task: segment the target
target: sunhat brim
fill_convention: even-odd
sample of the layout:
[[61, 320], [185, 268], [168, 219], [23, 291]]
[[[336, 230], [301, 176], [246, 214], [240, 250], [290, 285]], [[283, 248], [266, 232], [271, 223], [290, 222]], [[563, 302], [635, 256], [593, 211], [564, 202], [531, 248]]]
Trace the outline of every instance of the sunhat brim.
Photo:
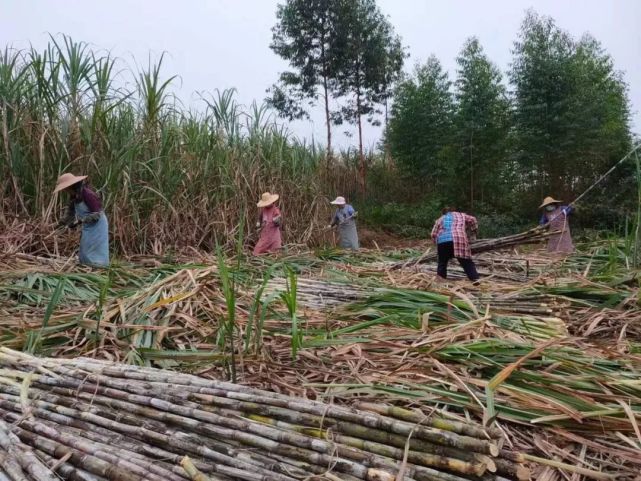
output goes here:
[[552, 204], [558, 204], [562, 202], [562, 201], [551, 198], [546, 200], [539, 206], [539, 210], [540, 209]]
[[80, 182], [87, 178], [86, 174], [85, 176], [75, 176], [71, 177], [64, 181], [56, 185], [55, 190], [54, 188], [54, 193], [56, 193]]
[[266, 207], [273, 204], [274, 203], [279, 199], [279, 195], [277, 194], [273, 194], [266, 200], [262, 200], [257, 203], [257, 207]]

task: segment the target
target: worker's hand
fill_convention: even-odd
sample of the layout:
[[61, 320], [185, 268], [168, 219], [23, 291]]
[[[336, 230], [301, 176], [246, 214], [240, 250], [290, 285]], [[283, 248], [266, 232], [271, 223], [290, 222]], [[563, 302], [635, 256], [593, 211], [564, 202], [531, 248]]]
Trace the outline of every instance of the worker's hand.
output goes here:
[[80, 219], [80, 222], [87, 225], [91, 225], [95, 223], [99, 220], [100, 216], [100, 212], [94, 212], [96, 213], [91, 213], [85, 216]]
[[256, 229], [260, 229], [262, 226], [260, 222], [256, 222], [255, 227]]
[[273, 218], [273, 223], [277, 226], [279, 226], [281, 222], [281, 216], [277, 216]]
[[328, 225], [324, 228], [327, 230], [329, 230], [333, 228], [333, 225], [331, 224], [329, 225]]

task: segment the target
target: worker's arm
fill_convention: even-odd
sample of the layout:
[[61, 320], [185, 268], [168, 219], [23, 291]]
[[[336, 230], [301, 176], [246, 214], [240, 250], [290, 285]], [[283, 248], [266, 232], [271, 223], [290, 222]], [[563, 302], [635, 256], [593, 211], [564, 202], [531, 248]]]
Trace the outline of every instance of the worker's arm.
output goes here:
[[573, 214], [575, 210], [574, 206], [570, 205], [562, 207], [562, 210], [565, 215], [571, 215]]
[[437, 243], [437, 239], [442, 229], [442, 227], [443, 217], [440, 217], [435, 223], [434, 225], [431, 233], [431, 237], [434, 243]]
[[73, 201], [70, 201], [65, 214], [61, 220], [57, 223], [56, 228], [68, 227], [72, 228], [77, 225], [75, 213], [75, 205]]
[[466, 228], [470, 230], [471, 232], [476, 234], [478, 231], [478, 222], [476, 218], [476, 217], [470, 215], [464, 214], [465, 218], [465, 220]]
[[282, 222], [282, 219], [280, 210], [277, 207], [273, 218], [272, 219], [273, 224], [280, 227]]
[[86, 215], [80, 219], [80, 222], [88, 225], [93, 224], [99, 220], [100, 216], [100, 212], [93, 212]]
[[102, 203], [100, 199], [97, 194], [87, 187], [83, 187], [81, 192], [81, 196], [83, 201], [89, 210], [90, 213], [82, 217], [80, 220], [81, 223], [89, 225], [93, 224], [99, 220], [102, 209]]
[[338, 211], [337, 210], [334, 214], [330, 223], [327, 228], [331, 228], [336, 226], [340, 223]]

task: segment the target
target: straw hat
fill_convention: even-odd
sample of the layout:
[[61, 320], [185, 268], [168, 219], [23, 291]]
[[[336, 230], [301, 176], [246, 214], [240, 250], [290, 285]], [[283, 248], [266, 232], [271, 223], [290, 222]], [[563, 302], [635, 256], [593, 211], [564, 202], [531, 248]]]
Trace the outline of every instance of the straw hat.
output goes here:
[[552, 197], [549, 196], [544, 199], [542, 204], [539, 207], [539, 209], [543, 208], [548, 205], [557, 203], [561, 203], [562, 201], [557, 200]]
[[56, 193], [69, 187], [87, 178], [87, 176], [76, 176], [70, 173], [65, 173], [58, 178], [56, 186], [53, 193]]
[[266, 192], [262, 194], [260, 199], [258, 203], [257, 202], [257, 207], [265, 207], [269, 206], [275, 202], [279, 199], [279, 195], [277, 194], [271, 194], [270, 192]]
[[333, 201], [329, 203], [333, 205], [337, 205], [341, 206], [346, 204], [346, 201], [344, 197], [340, 196], [339, 196]]

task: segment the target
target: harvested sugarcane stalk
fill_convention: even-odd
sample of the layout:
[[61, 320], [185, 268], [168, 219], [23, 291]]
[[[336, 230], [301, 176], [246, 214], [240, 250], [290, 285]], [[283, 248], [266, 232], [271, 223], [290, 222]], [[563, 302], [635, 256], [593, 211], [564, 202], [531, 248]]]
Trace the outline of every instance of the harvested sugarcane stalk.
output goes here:
[[[368, 412], [289, 397], [229, 383], [207, 380], [188, 375], [86, 359], [39, 359], [0, 347], [0, 367], [3, 377], [12, 381], [0, 384], [0, 419], [12, 434], [5, 443], [25, 457], [32, 449], [44, 453], [42, 468], [53, 477], [47, 467], [55, 465], [61, 475], [84, 481], [117, 480], [121, 481], [244, 480], [294, 481], [311, 475], [319, 479], [373, 480], [394, 481], [403, 464], [405, 481], [462, 481], [476, 478], [522, 480], [523, 467], [499, 454], [508, 452], [517, 460], [518, 454], [500, 449], [499, 431], [433, 417], [416, 424], [406, 416], [389, 417], [390, 410], [370, 405]], [[24, 378], [30, 379], [27, 405], [20, 387]], [[19, 481], [49, 481], [57, 478], [39, 478], [25, 474]], [[0, 466], [7, 466], [5, 450], [0, 452]], [[25, 405], [29, 408], [30, 417], [24, 417]]]
[[[483, 239], [475, 240], [470, 242], [470, 247], [472, 254], [477, 254], [490, 251], [511, 248], [523, 245], [539, 243], [557, 232], [549, 232], [548, 226], [538, 226], [527, 231], [509, 236], [490, 239]], [[432, 249], [428, 249], [422, 256], [402, 262], [396, 262], [389, 267], [392, 269], [398, 269], [410, 267], [436, 260], [438, 255]]]

